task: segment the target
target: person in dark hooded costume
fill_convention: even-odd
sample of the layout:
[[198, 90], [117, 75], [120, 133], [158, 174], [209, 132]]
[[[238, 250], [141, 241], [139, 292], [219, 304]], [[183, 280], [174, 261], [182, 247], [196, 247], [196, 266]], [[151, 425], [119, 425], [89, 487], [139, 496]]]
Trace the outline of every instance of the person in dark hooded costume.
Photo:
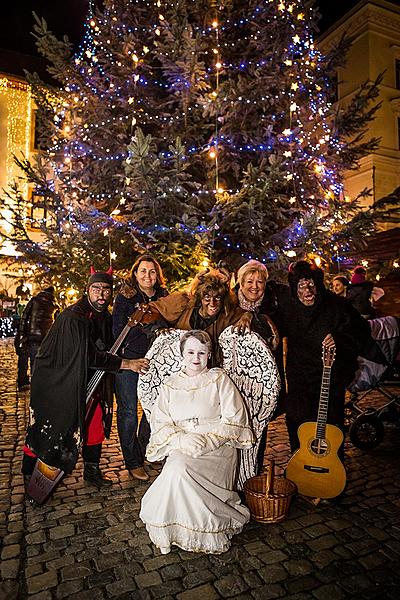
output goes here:
[[[111, 481], [103, 477], [99, 466], [103, 439], [109, 436], [112, 416], [113, 380], [111, 374], [125, 368], [139, 373], [147, 371], [148, 360], [144, 358], [127, 360], [106, 352], [112, 345], [111, 317], [107, 309], [111, 300], [113, 283], [112, 272], [96, 272], [92, 270], [87, 286], [87, 294], [59, 315], [42, 344], [36, 357], [31, 386], [30, 424], [27, 432], [22, 471], [26, 477], [32, 474], [37, 457], [50, 466], [58, 468], [69, 474], [75, 466], [81, 444], [84, 463], [84, 479], [99, 487], [111, 485]], [[108, 372], [94, 392], [94, 400], [86, 416], [86, 385], [96, 370], [102, 370]]]
[[346, 387], [351, 381], [358, 366], [357, 357], [370, 340], [369, 326], [356, 310], [344, 300], [326, 289], [323, 282], [324, 276], [322, 270], [302, 259], [290, 267], [288, 278], [291, 294], [281, 298], [279, 309], [283, 326], [282, 334], [288, 338], [286, 365], [287, 395], [284, 401], [286, 420], [292, 453], [299, 447], [298, 428], [303, 422], [316, 422], [317, 418], [323, 367], [322, 356], [322, 346], [336, 347], [336, 355], [331, 374], [330, 393], [327, 422], [344, 429], [344, 408]]

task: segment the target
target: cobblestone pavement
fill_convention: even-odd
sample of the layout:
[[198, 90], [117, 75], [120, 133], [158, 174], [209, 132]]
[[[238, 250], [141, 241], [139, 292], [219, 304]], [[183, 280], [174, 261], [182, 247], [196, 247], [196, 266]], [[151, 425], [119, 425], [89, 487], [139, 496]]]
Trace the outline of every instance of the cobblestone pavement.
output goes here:
[[[263, 525], [252, 522], [235, 538], [229, 552], [216, 556], [189, 553], [176, 549], [164, 557], [153, 547], [138, 516], [141, 498], [148, 485], [130, 480], [124, 469], [116, 435], [104, 446], [103, 469], [114, 481], [111, 491], [99, 491], [82, 481], [82, 466], [80, 462], [74, 473], [62, 482], [49, 503], [41, 507], [31, 504], [24, 499], [20, 466], [28, 399], [27, 393], [17, 396], [15, 389], [15, 360], [11, 340], [0, 342], [0, 422], [1, 444], [0, 457], [1, 531], [2, 537], [0, 598], [5, 600], [26, 599], [45, 600], [58, 599], [79, 600], [176, 598], [182, 600], [229, 598], [265, 600], [271, 598], [333, 600], [350, 599], [398, 599], [400, 595], [400, 495], [399, 470], [400, 430], [393, 428], [385, 432], [384, 442], [373, 451], [363, 452], [346, 443], [347, 489], [339, 505], [313, 506], [298, 498], [293, 502], [288, 520], [278, 524]], [[287, 437], [283, 422], [279, 419], [270, 426], [269, 453], [282, 468], [288, 457]], [[152, 477], [158, 474], [150, 469]]]

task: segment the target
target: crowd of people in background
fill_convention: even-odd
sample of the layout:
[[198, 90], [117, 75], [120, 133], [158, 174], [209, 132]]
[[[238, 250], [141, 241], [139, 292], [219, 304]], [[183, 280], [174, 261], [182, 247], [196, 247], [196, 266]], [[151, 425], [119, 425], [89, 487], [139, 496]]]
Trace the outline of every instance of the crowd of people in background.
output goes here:
[[[141, 516], [154, 543], [165, 553], [174, 543], [184, 549], [217, 552], [227, 550], [231, 536], [240, 530], [248, 519], [248, 513], [235, 490], [236, 449], [254, 443], [245, 407], [234, 385], [223, 371], [219, 337], [227, 327], [234, 326], [243, 334], [254, 331], [272, 351], [282, 382], [275, 416], [285, 413], [292, 453], [299, 447], [298, 426], [307, 421], [316, 421], [322, 372], [321, 351], [323, 347], [336, 349], [327, 421], [344, 430], [345, 391], [357, 368], [357, 359], [371, 339], [367, 320], [375, 315], [374, 302], [385, 293], [367, 279], [364, 267], [356, 267], [349, 278], [340, 274], [332, 278], [332, 292], [324, 285], [324, 272], [313, 263], [302, 259], [289, 267], [287, 283], [271, 281], [265, 264], [252, 259], [240, 267], [231, 287], [231, 274], [223, 269], [207, 269], [196, 276], [186, 291], [168, 294], [160, 262], [146, 253], [138, 257], [116, 295], [111, 316], [110, 311], [114, 281], [111, 272], [91, 272], [84, 296], [59, 314], [53, 287], [47, 287], [28, 302], [21, 316], [15, 342], [18, 359], [18, 388], [23, 389], [30, 384], [26, 368], [30, 359], [31, 379], [31, 418], [24, 449], [23, 473], [27, 479], [32, 474], [37, 458], [67, 474], [73, 471], [80, 450], [84, 461], [84, 479], [100, 488], [112, 485], [100, 470], [102, 442], [110, 433], [114, 392], [117, 404], [117, 426], [125, 467], [134, 479], [147, 482], [146, 460], [166, 460], [162, 473], [144, 497]], [[150, 368], [146, 354], [156, 333], [171, 328], [189, 331], [181, 341], [182, 369], [163, 384], [149, 424], [144, 413], [138, 425], [138, 377]], [[212, 511], [215, 535], [187, 534], [188, 530], [204, 531]], [[86, 397], [88, 384], [98, 372], [104, 373], [91, 398]], [[266, 427], [257, 461], [257, 472], [261, 472], [267, 437]], [[158, 499], [164, 494], [176, 499], [158, 508]], [[184, 424], [196, 420], [204, 426], [196, 430]], [[178, 478], [183, 491], [179, 501], [174, 483]], [[150, 314], [145, 326], [139, 322], [144, 314]], [[191, 502], [196, 508], [196, 518], [190, 511]]]

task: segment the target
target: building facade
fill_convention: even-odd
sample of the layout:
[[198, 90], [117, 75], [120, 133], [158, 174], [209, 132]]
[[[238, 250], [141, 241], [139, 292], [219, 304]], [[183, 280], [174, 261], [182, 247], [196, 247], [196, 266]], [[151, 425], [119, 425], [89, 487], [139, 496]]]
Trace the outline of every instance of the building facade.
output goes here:
[[383, 76], [379, 99], [381, 105], [374, 120], [370, 123], [364, 138], [380, 137], [380, 145], [376, 151], [361, 159], [359, 169], [345, 173], [345, 194], [353, 198], [366, 187], [373, 191], [369, 203], [391, 194], [400, 184], [400, 4], [384, 0], [362, 0], [324, 33], [319, 42], [320, 50], [325, 51], [337, 42], [345, 32], [352, 37], [353, 42], [347, 57], [346, 66], [338, 69], [338, 106], [347, 104], [365, 81], [374, 81], [382, 72]]
[[[34, 105], [30, 86], [23, 78], [5, 73], [0, 73], [0, 188], [3, 198], [10, 186], [17, 180], [22, 197], [27, 200], [29, 199], [29, 187], [27, 183], [19, 179], [21, 173], [14, 160], [14, 156], [21, 158], [30, 158], [34, 149]], [[26, 272], [20, 266], [15, 263], [15, 257], [17, 253], [12, 243], [4, 236], [12, 230], [12, 215], [11, 208], [0, 208], [0, 295], [14, 295], [14, 289], [18, 283], [17, 277], [26, 276]]]

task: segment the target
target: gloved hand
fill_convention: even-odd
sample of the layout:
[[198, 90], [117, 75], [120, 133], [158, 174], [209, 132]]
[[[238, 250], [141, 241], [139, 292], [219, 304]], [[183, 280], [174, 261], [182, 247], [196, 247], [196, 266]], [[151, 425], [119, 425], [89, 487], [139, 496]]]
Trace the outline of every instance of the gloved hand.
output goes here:
[[173, 437], [170, 444], [174, 449], [178, 449], [185, 454], [193, 457], [197, 457], [201, 455], [202, 451], [206, 446], [206, 439], [205, 435], [191, 432], [182, 432]]
[[211, 451], [216, 449], [222, 446], [226, 441], [226, 439], [218, 436], [214, 434], [209, 434], [206, 436], [207, 444], [207, 451]]

